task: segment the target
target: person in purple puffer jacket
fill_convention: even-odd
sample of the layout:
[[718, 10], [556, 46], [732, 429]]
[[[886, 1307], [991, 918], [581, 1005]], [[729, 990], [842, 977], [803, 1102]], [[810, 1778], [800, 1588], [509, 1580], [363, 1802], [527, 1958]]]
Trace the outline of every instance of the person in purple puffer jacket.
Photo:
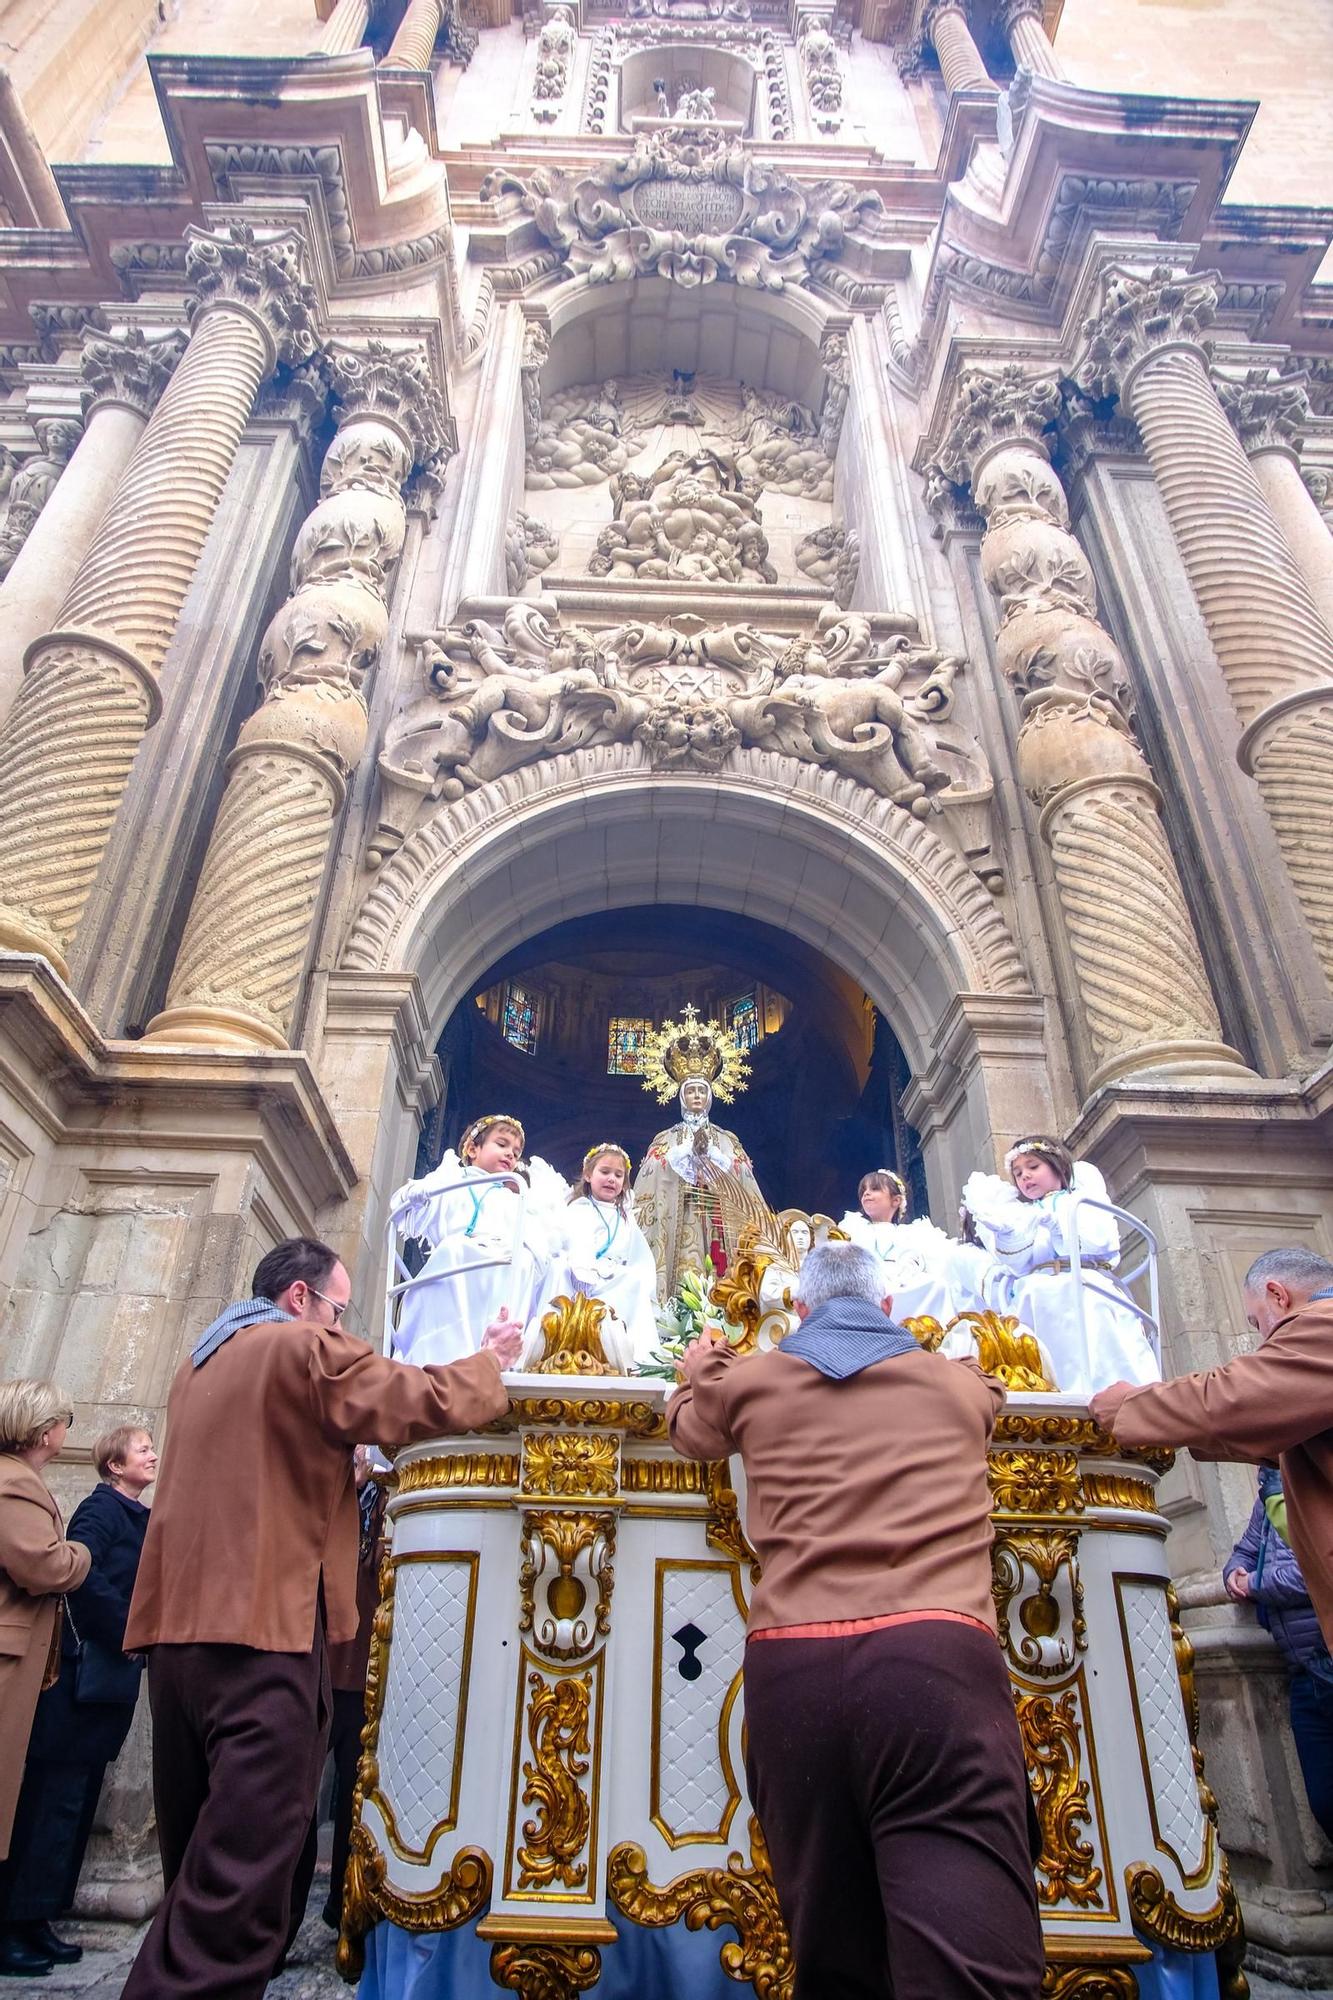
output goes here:
[[1285, 1507], [1280, 1474], [1274, 1466], [1259, 1468], [1259, 1490], [1247, 1527], [1223, 1568], [1223, 1582], [1233, 1601], [1252, 1604], [1261, 1625], [1270, 1632], [1289, 1669], [1290, 1721], [1311, 1812], [1326, 1837], [1333, 1842], [1333, 1662], [1294, 1553], [1285, 1537]]

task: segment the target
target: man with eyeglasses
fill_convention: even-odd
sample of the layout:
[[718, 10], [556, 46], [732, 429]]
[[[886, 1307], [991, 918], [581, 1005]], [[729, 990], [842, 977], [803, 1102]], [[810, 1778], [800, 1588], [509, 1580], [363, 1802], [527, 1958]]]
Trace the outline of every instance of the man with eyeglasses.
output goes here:
[[202, 1332], [174, 1378], [167, 1409], [163, 1463], [126, 1631], [126, 1650], [148, 1653], [155, 1803], [166, 1893], [125, 1986], [121, 2000], [247, 2000], [261, 1997], [301, 1917], [301, 1863], [324, 1759], [332, 1707], [326, 1647], [355, 1637], [359, 1517], [354, 1480], [354, 1447], [365, 1440], [389, 1446], [480, 1428], [509, 1407], [500, 1371], [517, 1361], [521, 1328], [497, 1321], [476, 1354], [446, 1365], [417, 1367], [384, 1358], [344, 1326], [352, 1285], [334, 1250], [309, 1237], [279, 1243], [255, 1268], [251, 1298], [232, 1304]]

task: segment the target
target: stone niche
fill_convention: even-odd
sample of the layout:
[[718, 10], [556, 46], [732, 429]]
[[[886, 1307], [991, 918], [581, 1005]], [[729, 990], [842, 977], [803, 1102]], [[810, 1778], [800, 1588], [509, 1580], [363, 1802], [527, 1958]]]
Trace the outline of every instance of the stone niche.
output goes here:
[[[713, 90], [712, 109], [714, 120], [734, 126], [741, 137], [755, 137], [757, 76], [754, 67], [744, 54], [705, 44], [665, 42], [627, 53], [620, 66], [620, 130], [630, 132], [634, 120], [649, 120], [678, 115], [683, 95], [693, 91]], [[667, 106], [665, 112], [656, 86], [661, 82]]]
[[[708, 294], [642, 280], [600, 311], [562, 328], [551, 347], [531, 403], [521, 509], [529, 544], [541, 543], [541, 558], [526, 571], [527, 589], [615, 574], [623, 523], [637, 522], [630, 539], [641, 554], [649, 522], [662, 515], [662, 563], [653, 575], [810, 588], [810, 574], [796, 554], [809, 537], [833, 530], [838, 434], [821, 354], [807, 336], [768, 315], [747, 311], [731, 288], [719, 304]], [[683, 493], [695, 512], [701, 562], [691, 562], [682, 541], [687, 522], [675, 502]], [[721, 535], [728, 547], [704, 551], [706, 535]]]

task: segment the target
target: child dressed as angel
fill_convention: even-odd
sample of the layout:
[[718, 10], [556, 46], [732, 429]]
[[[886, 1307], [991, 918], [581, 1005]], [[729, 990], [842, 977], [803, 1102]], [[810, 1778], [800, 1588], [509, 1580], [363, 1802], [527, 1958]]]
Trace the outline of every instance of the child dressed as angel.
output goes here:
[[497, 1321], [529, 1326], [547, 1292], [549, 1269], [563, 1239], [560, 1218], [568, 1186], [544, 1161], [521, 1162], [526, 1135], [520, 1122], [510, 1115], [492, 1114], [477, 1118], [431, 1173], [402, 1187], [393, 1198], [392, 1211], [401, 1234], [423, 1240], [430, 1251], [418, 1281], [402, 1295], [391, 1351], [395, 1357], [418, 1365], [449, 1362], [479, 1350], [488, 1327]]
[[908, 1219], [909, 1196], [904, 1180], [894, 1171], [881, 1167], [863, 1175], [858, 1185], [859, 1210], [845, 1213], [839, 1227], [849, 1239], [872, 1252], [880, 1261], [886, 1294], [893, 1298], [893, 1317], [900, 1322], [910, 1318], [930, 1317], [946, 1328], [956, 1312], [970, 1303], [968, 1297], [956, 1297], [955, 1247], [929, 1218]]
[[563, 1239], [548, 1273], [547, 1304], [559, 1296], [574, 1297], [579, 1293], [599, 1299], [608, 1306], [610, 1324], [603, 1324], [603, 1345], [609, 1360], [631, 1369], [648, 1360], [662, 1339], [657, 1327], [657, 1272], [653, 1253], [634, 1216], [629, 1193], [630, 1155], [616, 1143], [599, 1143], [585, 1153], [579, 1183], [569, 1194], [565, 1215]]
[[[1066, 1146], [1047, 1135], [1021, 1138], [1004, 1158], [1009, 1181], [983, 1173], [972, 1173], [963, 1189], [963, 1206], [990, 1261], [981, 1279], [982, 1303], [991, 1310], [1012, 1315], [1034, 1331], [1051, 1356], [1059, 1389], [1086, 1397], [1118, 1380], [1141, 1384], [1161, 1379], [1161, 1369], [1142, 1322], [1112, 1275], [1120, 1259], [1120, 1239], [1116, 1218], [1101, 1208], [1074, 1205], [1080, 1195], [1104, 1204], [1109, 1200], [1103, 1176], [1091, 1163], [1075, 1161]], [[1082, 1276], [1070, 1268], [1076, 1228]]]

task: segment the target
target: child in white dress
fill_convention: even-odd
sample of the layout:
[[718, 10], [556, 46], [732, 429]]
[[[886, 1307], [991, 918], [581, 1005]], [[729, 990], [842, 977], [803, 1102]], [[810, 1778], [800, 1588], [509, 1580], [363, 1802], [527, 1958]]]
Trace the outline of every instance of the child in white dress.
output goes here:
[[548, 1277], [547, 1302], [559, 1295], [572, 1297], [580, 1293], [604, 1301], [624, 1332], [616, 1347], [626, 1347], [634, 1365], [647, 1361], [662, 1340], [657, 1327], [657, 1273], [653, 1252], [633, 1216], [628, 1189], [631, 1160], [619, 1145], [605, 1143], [592, 1147], [584, 1157], [580, 1185], [570, 1194], [565, 1216], [564, 1242]]
[[904, 1181], [893, 1171], [882, 1167], [865, 1174], [858, 1185], [859, 1211], [846, 1212], [839, 1226], [849, 1239], [878, 1256], [884, 1275], [884, 1290], [893, 1300], [893, 1316], [896, 1321], [929, 1316], [945, 1327], [956, 1313], [950, 1263], [951, 1241], [927, 1217], [907, 1221], [908, 1195]]
[[396, 1357], [419, 1365], [449, 1362], [479, 1350], [489, 1324], [503, 1318], [524, 1327], [531, 1319], [546, 1292], [548, 1269], [560, 1233], [550, 1225], [548, 1204], [530, 1194], [525, 1181], [530, 1173], [536, 1190], [552, 1171], [541, 1160], [522, 1168], [523, 1127], [515, 1117], [493, 1114], [475, 1120], [464, 1133], [457, 1152], [447, 1151], [438, 1167], [418, 1181], [409, 1182], [392, 1199], [401, 1232], [425, 1240], [430, 1252], [418, 1282], [402, 1296], [391, 1352]]
[[[1105, 1202], [1109, 1199], [1101, 1172], [1087, 1162], [1075, 1162], [1066, 1147], [1050, 1136], [1022, 1138], [1005, 1156], [1010, 1182], [984, 1173], [972, 1173], [963, 1189], [962, 1202], [991, 1261], [981, 1280], [982, 1303], [991, 1310], [1012, 1315], [1034, 1331], [1051, 1356], [1059, 1390], [1086, 1398], [1117, 1380], [1139, 1384], [1161, 1380], [1161, 1370], [1143, 1324], [1112, 1276], [1121, 1256], [1117, 1219], [1102, 1209], [1074, 1205], [1078, 1195]], [[1070, 1268], [1076, 1224], [1082, 1283]]]

